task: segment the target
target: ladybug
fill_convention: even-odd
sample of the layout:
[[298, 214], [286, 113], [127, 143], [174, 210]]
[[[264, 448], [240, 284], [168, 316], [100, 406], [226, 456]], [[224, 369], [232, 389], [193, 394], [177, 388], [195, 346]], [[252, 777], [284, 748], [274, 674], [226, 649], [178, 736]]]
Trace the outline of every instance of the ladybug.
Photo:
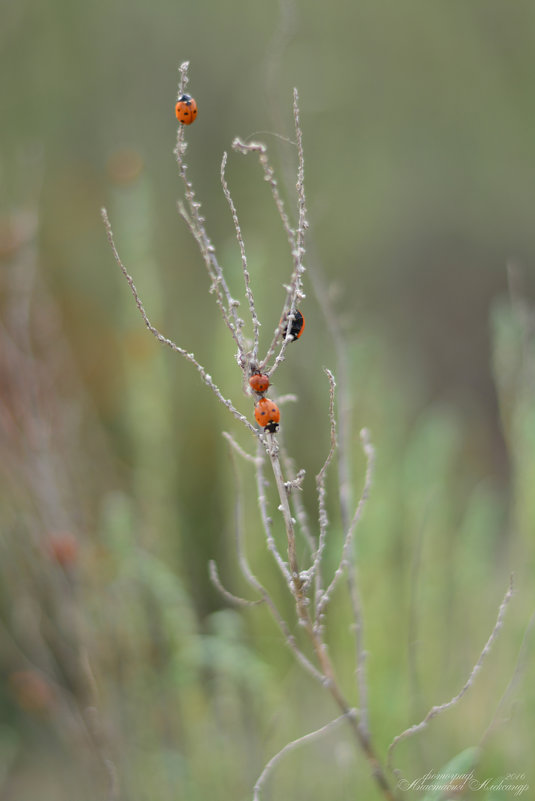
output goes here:
[[[294, 318], [290, 330], [290, 336], [292, 341], [297, 340], [301, 335], [305, 327], [305, 319], [302, 313], [297, 309], [296, 309], [294, 313]], [[286, 338], [288, 326], [286, 322], [282, 329], [283, 338]]]
[[255, 409], [255, 418], [258, 424], [270, 433], [275, 433], [278, 428], [278, 424], [280, 420], [280, 412], [278, 406], [272, 401], [264, 397], [257, 402]]
[[185, 125], [190, 125], [196, 118], [198, 111], [196, 102], [189, 94], [182, 94], [179, 98], [176, 104], [175, 111], [178, 121]]
[[249, 384], [253, 391], [259, 394], [266, 392], [270, 384], [269, 378], [266, 374], [258, 373], [254, 373], [249, 380]]

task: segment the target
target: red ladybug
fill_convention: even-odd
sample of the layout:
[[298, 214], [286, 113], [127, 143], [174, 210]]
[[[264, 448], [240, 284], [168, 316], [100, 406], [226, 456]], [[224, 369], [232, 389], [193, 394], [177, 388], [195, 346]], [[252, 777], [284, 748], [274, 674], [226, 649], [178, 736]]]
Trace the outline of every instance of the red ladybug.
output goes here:
[[269, 378], [266, 374], [256, 373], [249, 378], [249, 383], [253, 391], [259, 394], [266, 392], [270, 384]]
[[274, 434], [277, 430], [280, 419], [280, 412], [278, 407], [273, 401], [263, 397], [257, 402], [255, 409], [255, 418], [258, 424], [269, 432]]
[[185, 125], [190, 125], [196, 118], [198, 111], [196, 102], [189, 94], [182, 94], [178, 100], [175, 107], [175, 111], [178, 121]]
[[[305, 327], [305, 319], [303, 315], [300, 311], [296, 309], [294, 313], [294, 318], [290, 330], [290, 336], [292, 341], [297, 340], [301, 335]], [[286, 338], [288, 325], [285, 323], [282, 328], [283, 338]]]

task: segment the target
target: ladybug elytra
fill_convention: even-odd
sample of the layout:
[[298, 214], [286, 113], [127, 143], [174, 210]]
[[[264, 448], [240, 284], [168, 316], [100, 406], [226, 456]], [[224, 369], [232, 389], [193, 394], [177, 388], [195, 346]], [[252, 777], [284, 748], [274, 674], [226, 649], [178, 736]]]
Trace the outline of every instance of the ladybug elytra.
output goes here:
[[[294, 313], [294, 318], [291, 325], [290, 332], [291, 341], [297, 340], [301, 335], [305, 327], [305, 319], [302, 313], [297, 308]], [[282, 330], [283, 338], [286, 338], [288, 329], [287, 316], [285, 317]]]
[[175, 111], [178, 121], [185, 125], [190, 125], [196, 118], [198, 111], [196, 102], [189, 94], [182, 94], [178, 100], [175, 107]]
[[280, 412], [278, 406], [272, 401], [267, 398], [261, 398], [256, 405], [255, 410], [255, 418], [258, 424], [270, 433], [276, 433], [280, 419]]
[[270, 384], [269, 378], [266, 374], [258, 373], [254, 373], [249, 380], [249, 384], [254, 392], [261, 394], [267, 391]]

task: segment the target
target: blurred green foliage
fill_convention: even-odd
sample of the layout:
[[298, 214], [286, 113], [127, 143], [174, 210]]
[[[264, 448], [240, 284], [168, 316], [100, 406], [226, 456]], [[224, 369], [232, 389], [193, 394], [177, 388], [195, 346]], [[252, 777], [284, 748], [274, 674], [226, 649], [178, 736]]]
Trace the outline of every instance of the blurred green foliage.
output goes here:
[[[115, 785], [118, 799], [246, 800], [266, 761], [288, 741], [322, 725], [334, 714], [328, 699], [297, 667], [263, 606], [231, 611], [209, 583], [207, 562], [215, 557], [226, 585], [247, 594], [235, 558], [237, 480], [221, 430], [231, 430], [250, 451], [251, 444], [190, 368], [148, 335], [110, 253], [98, 210], [108, 207], [120, 251], [155, 325], [195, 354], [244, 414], [252, 415], [226, 330], [218, 316], [194, 241], [175, 211], [180, 188], [173, 159], [177, 66], [187, 58], [200, 116], [188, 132], [190, 173], [233, 292], [242, 296], [239, 252], [219, 180], [220, 158], [236, 134], [267, 142], [289, 204], [294, 198], [291, 91], [299, 86], [310, 222], [308, 260], [320, 272], [345, 334], [352, 388], [354, 498], [358, 498], [364, 467], [356, 431], [366, 425], [377, 449], [377, 474], [356, 545], [364, 609], [372, 730], [381, 754], [396, 734], [460, 691], [492, 628], [512, 570], [517, 588], [504, 627], [474, 686], [459, 705], [399, 748], [395, 758], [409, 780], [471, 758], [510, 680], [511, 684], [475, 769], [480, 778], [526, 772], [530, 789], [535, 692], [526, 676], [533, 667], [532, 639], [523, 637], [534, 606], [535, 464], [535, 245], [532, 220], [535, 192], [533, 71], [535, 64], [535, 6], [524, 2], [320, 2], [132, 3], [120, 1], [3, 3], [0, 33], [0, 269], [1, 337], [0, 360], [0, 796], [11, 801], [104, 799]], [[314, 479], [328, 451], [328, 388], [322, 366], [335, 367], [333, 344], [311, 285], [307, 284], [306, 332], [277, 374], [276, 391], [298, 393], [299, 403], [284, 407], [283, 432], [296, 465], [308, 470], [302, 499], [315, 519]], [[231, 153], [226, 175], [241, 218], [265, 344], [277, 323], [291, 261], [282, 228], [256, 162]], [[377, 799], [367, 766], [342, 727], [281, 760], [267, 788], [266, 798]], [[291, 621], [293, 612], [263, 541], [252, 474], [239, 468], [250, 561]], [[353, 648], [347, 602], [340, 590], [327, 616], [328, 642], [344, 686], [353, 698]], [[328, 482], [331, 531], [327, 560], [333, 570], [342, 540], [333, 474]]]

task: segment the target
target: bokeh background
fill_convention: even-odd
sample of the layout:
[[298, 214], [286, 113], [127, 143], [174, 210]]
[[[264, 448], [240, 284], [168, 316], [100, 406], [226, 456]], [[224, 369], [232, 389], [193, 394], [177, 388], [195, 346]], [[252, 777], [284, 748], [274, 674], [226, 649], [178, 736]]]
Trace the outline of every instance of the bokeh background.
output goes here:
[[[253, 414], [196, 246], [175, 207], [182, 190], [173, 156], [178, 65], [186, 59], [200, 115], [187, 133], [189, 171], [233, 292], [242, 293], [239, 254], [219, 178], [220, 160], [236, 135], [266, 141], [288, 204], [294, 203], [296, 156], [291, 105], [294, 85], [300, 94], [310, 225], [307, 256], [344, 332], [351, 384], [355, 501], [364, 477], [357, 431], [367, 426], [377, 450], [377, 473], [357, 544], [365, 616], [372, 732], [382, 754], [393, 736], [459, 691], [491, 631], [512, 570], [516, 588], [502, 632], [474, 686], [461, 703], [397, 751], [398, 764], [412, 781], [479, 743], [509, 685], [476, 768], [480, 780], [524, 773], [533, 798], [533, 648], [528, 626], [535, 603], [533, 582], [535, 511], [535, 412], [534, 408], [535, 204], [535, 6], [496, 0], [418, 2], [410, 0], [166, 2], [4, 0], [0, 7], [0, 283], [2, 323], [0, 333], [0, 797], [14, 801], [246, 799], [265, 762], [287, 741], [324, 724], [336, 711], [296, 666], [264, 609], [232, 610], [210, 584], [206, 562], [215, 557], [226, 585], [245, 593], [234, 551], [236, 481], [222, 430], [229, 430], [251, 451], [252, 443], [186, 364], [147, 334], [107, 244], [99, 208], [108, 207], [119, 249], [157, 326], [196, 355], [245, 415]], [[277, 375], [277, 393], [296, 392], [299, 402], [284, 409], [284, 437], [297, 466], [308, 470], [303, 500], [315, 517], [314, 479], [328, 450], [328, 388], [322, 367], [336, 367], [335, 353], [317, 294], [307, 283], [306, 330]], [[276, 326], [291, 262], [285, 238], [257, 162], [230, 152], [227, 175], [242, 224], [264, 333]], [[266, 798], [376, 799], [366, 764], [342, 727], [282, 760], [266, 790]], [[263, 543], [253, 477], [239, 469], [249, 556], [291, 621], [293, 613]], [[328, 618], [329, 642], [344, 685], [352, 695], [352, 645], [342, 592]], [[333, 525], [328, 559], [334, 566], [340, 542], [334, 473], [328, 487]], [[491, 801], [511, 796], [488, 787], [476, 796]]]

